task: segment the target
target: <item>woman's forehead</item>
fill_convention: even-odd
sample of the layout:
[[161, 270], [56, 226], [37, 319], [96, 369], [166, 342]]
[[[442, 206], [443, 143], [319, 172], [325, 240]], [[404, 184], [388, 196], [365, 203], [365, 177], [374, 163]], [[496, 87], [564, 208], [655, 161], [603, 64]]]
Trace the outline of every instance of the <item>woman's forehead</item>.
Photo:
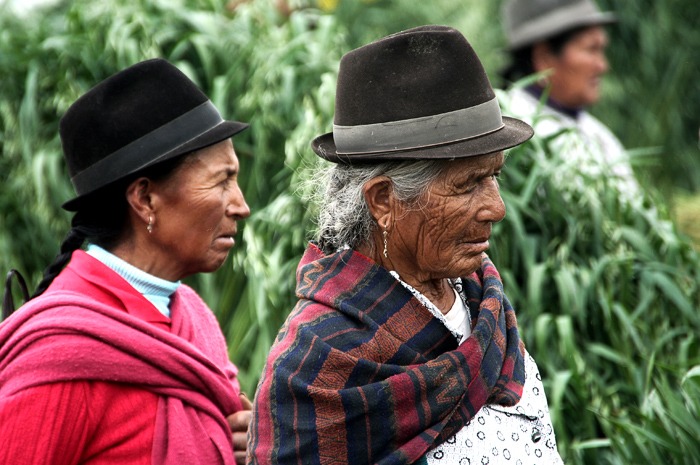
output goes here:
[[607, 45], [608, 40], [606, 30], [601, 26], [593, 26], [583, 29], [576, 34], [568, 41], [567, 45], [572, 44], [576, 45], [580, 45], [589, 42], [593, 42], [600, 43], [603, 45]]
[[435, 189], [451, 188], [456, 185], [464, 185], [472, 180], [492, 175], [500, 171], [504, 163], [504, 157], [502, 152], [453, 160], [446, 163], [440, 174], [431, 182], [428, 191]]
[[503, 152], [495, 153], [463, 158], [452, 161], [445, 171], [448, 173], [458, 173], [462, 174], [477, 173], [497, 169], [503, 166], [505, 160]]

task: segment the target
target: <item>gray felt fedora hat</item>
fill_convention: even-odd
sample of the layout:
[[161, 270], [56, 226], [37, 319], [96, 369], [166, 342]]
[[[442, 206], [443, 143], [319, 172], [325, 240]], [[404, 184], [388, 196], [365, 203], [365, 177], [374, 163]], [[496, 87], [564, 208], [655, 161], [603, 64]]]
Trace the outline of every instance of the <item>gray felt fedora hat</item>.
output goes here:
[[497, 152], [518, 145], [533, 136], [533, 129], [526, 123], [517, 119], [502, 116], [495, 94], [477, 55], [461, 33], [451, 27], [430, 25], [419, 27], [391, 35], [347, 53], [341, 59], [338, 78], [333, 132], [319, 136], [312, 143], [312, 149], [322, 158], [339, 163], [374, 163], [389, 160], [446, 159], [473, 156]]
[[74, 102], [61, 119], [59, 129], [65, 159], [77, 196], [62, 205], [66, 210], [76, 211], [88, 200], [99, 196], [103, 188], [161, 162], [198, 150], [229, 138], [247, 128], [247, 123], [224, 120], [207, 96], [179, 69], [164, 59], [152, 59], [135, 64], [109, 77], [95, 86]]
[[592, 0], [506, 0], [502, 6], [502, 20], [508, 43], [508, 49], [514, 50], [527, 46], [577, 27], [608, 24], [616, 21], [615, 14], [608, 12], [602, 12]]

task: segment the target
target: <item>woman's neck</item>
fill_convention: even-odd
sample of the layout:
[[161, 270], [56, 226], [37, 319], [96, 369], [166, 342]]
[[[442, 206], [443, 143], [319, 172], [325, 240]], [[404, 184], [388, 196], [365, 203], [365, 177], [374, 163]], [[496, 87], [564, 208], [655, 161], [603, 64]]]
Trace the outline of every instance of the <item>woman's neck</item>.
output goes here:
[[447, 278], [440, 278], [436, 279], [424, 276], [420, 273], [414, 273], [406, 270], [394, 263], [390, 255], [385, 257], [381, 250], [367, 246], [358, 246], [356, 251], [371, 259], [380, 266], [399, 275], [400, 279], [422, 294], [429, 300], [444, 314], [448, 312], [454, 304], [455, 298], [454, 293]]
[[[545, 103], [549, 107], [574, 119], [577, 119], [583, 110], [582, 108], [576, 108], [564, 105], [556, 101], [555, 99], [548, 95]], [[545, 93], [545, 89], [535, 84], [532, 84], [524, 88], [526, 89], [524, 90], [539, 100]]]

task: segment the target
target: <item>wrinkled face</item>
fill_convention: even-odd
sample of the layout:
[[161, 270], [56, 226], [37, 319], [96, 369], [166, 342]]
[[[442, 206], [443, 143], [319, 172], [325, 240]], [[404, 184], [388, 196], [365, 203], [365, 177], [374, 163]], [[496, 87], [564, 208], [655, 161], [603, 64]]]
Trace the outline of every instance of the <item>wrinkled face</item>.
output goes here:
[[222, 265], [234, 243], [234, 237], [237, 231], [237, 221], [250, 216], [250, 210], [238, 185], [239, 164], [230, 138], [192, 154], [175, 171], [172, 176], [156, 183], [160, 201], [157, 208], [153, 236], [164, 260], [170, 261], [180, 278], [196, 273], [214, 271]]
[[466, 158], [453, 161], [431, 186], [427, 195], [421, 198], [418, 206], [394, 213], [395, 231], [390, 232], [392, 262], [403, 269], [397, 269], [400, 275], [411, 274], [422, 280], [460, 277], [469, 275], [480, 267], [482, 253], [488, 249], [492, 225], [505, 217], [505, 207], [500, 195], [497, 178], [504, 164], [504, 153], [492, 154]]
[[579, 108], [591, 105], [597, 102], [600, 96], [601, 77], [608, 71], [608, 63], [605, 56], [605, 51], [608, 41], [604, 28], [598, 26], [585, 29], [576, 35], [564, 46], [559, 55], [551, 56], [550, 67], [554, 70], [549, 79], [551, 84], [551, 97], [558, 102], [569, 107]]

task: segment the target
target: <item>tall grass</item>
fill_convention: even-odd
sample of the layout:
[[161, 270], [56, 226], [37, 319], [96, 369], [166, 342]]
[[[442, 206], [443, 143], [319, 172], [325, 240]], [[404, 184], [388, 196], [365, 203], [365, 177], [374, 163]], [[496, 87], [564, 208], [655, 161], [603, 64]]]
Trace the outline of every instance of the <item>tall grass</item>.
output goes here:
[[[503, 177], [502, 192], [508, 211], [506, 218], [495, 230], [491, 255], [503, 274], [506, 291], [519, 311], [519, 320], [529, 348], [539, 365], [548, 388], [559, 442], [571, 463], [593, 463], [602, 457], [614, 463], [680, 463], [691, 463], [700, 444], [700, 435], [693, 440], [683, 428], [696, 420], [700, 399], [678, 394], [682, 378], [700, 363], [700, 259], [687, 238], [677, 232], [661, 202], [649, 195], [631, 202], [621, 189], [626, 186], [614, 177], [591, 177], [563, 152], [552, 149], [552, 139], [536, 138], [510, 152]], [[673, 421], [656, 421], [648, 408], [650, 399], [656, 399], [656, 413], [665, 402], [679, 417]], [[656, 440], [649, 443], [649, 431], [657, 428], [657, 437], [687, 438], [682, 442]], [[502, 94], [506, 114], [509, 99]], [[622, 451], [636, 458], [632, 461]], [[663, 461], [646, 460], [663, 457]]]
[[[493, 19], [498, 11], [498, 2], [378, 0], [323, 2], [326, 10], [317, 9], [311, 0], [229, 2], [182, 0], [117, 0], [110, 2], [74, 0], [23, 19], [0, 12], [0, 183], [0, 272], [16, 266], [35, 284], [43, 267], [51, 261], [70, 218], [59, 206], [73, 195], [63, 165], [57, 131], [57, 119], [77, 97], [101, 79], [139, 60], [159, 56], [173, 61], [200, 85], [226, 117], [251, 122], [251, 129], [233, 139], [241, 162], [241, 183], [254, 215], [242, 225], [242, 239], [221, 271], [188, 279], [216, 312], [228, 340], [232, 359], [239, 365], [242, 385], [252, 393], [272, 340], [294, 302], [294, 271], [311, 229], [312, 207], [298, 194], [308, 166], [316, 161], [309, 148], [310, 139], [331, 129], [337, 65], [341, 55], [352, 48], [398, 30], [426, 23], [451, 24], [463, 30], [493, 75], [503, 56], [491, 52], [502, 39]], [[507, 293], [518, 309], [522, 332], [545, 377], [560, 448], [570, 464], [672, 463], [689, 465], [698, 456], [698, 398], [700, 265], [687, 240], [676, 231], [663, 204], [653, 195], [636, 208], [622, 202], [608, 179], [586, 179], [579, 189], [567, 182], [576, 170], [549, 148], [549, 141], [537, 137], [509, 155], [502, 185], [509, 215], [494, 231], [492, 255], [504, 277]], [[626, 121], [626, 110], [611, 104], [606, 120]], [[639, 126], [652, 135], [653, 118], [640, 110]], [[682, 167], [689, 180], [700, 173], [689, 163]], [[608, 90], [622, 93], [623, 88], [614, 84]], [[639, 79], [654, 80], [650, 71]]]
[[698, 51], [700, 47], [700, 29], [696, 26], [700, 13], [700, 4], [694, 0], [657, 1], [653, 0], [622, 1], [617, 0], [599, 0], [600, 5], [615, 12], [619, 22], [607, 28], [611, 43], [609, 54], [612, 69], [604, 84], [604, 99], [593, 111], [605, 120], [622, 139], [627, 147], [658, 147], [657, 156], [644, 160], [644, 165], [637, 170], [649, 184], [663, 187], [667, 191], [674, 189], [700, 190], [700, 151], [698, 144], [700, 88], [697, 84], [698, 68]]

